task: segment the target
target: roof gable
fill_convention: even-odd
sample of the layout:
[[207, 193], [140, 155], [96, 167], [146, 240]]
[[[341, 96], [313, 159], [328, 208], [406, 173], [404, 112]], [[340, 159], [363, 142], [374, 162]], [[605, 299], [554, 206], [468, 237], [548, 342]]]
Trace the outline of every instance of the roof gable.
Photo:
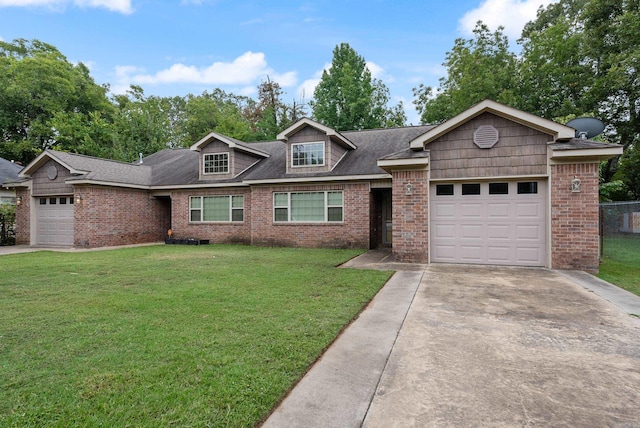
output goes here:
[[573, 138], [576, 134], [574, 129], [523, 111], [487, 99], [481, 102], [443, 123], [434, 127], [423, 135], [417, 137], [410, 142], [410, 147], [415, 150], [421, 149], [434, 140], [483, 113], [488, 112], [512, 121], [548, 134], [552, 135], [555, 140], [564, 140]]
[[310, 126], [324, 133], [333, 140], [336, 141], [342, 145], [351, 149], [357, 149], [356, 145], [342, 134], [333, 129], [307, 118], [302, 118], [277, 135], [277, 140], [286, 142], [290, 136], [294, 135], [305, 127]]
[[215, 132], [211, 132], [191, 146], [189, 150], [199, 151], [213, 140], [219, 141], [229, 146], [230, 148], [249, 153], [265, 158], [269, 157], [269, 154], [263, 151], [253, 148], [250, 144], [242, 142], [233, 138]]

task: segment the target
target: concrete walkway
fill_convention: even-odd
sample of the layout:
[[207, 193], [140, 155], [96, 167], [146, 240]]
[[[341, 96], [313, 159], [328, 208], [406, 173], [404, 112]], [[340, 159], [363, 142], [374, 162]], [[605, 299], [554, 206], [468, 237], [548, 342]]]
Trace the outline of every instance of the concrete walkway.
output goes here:
[[[639, 312], [640, 298], [582, 272], [560, 272], [543, 269], [449, 265], [392, 265], [399, 270], [362, 313], [333, 344], [267, 420], [263, 427], [340, 427], [515, 426], [555, 425], [570, 426], [634, 426], [640, 419], [640, 320], [627, 314]], [[370, 252], [344, 265], [351, 267], [385, 269], [393, 263], [384, 252]]]

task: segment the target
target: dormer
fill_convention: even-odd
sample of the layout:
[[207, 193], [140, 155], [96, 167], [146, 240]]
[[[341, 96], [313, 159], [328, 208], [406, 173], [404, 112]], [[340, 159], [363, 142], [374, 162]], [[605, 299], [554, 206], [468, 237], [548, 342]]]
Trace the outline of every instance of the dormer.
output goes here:
[[191, 150], [200, 152], [199, 163], [199, 180], [220, 180], [233, 179], [264, 158], [268, 158], [269, 154], [263, 152], [250, 147], [250, 144], [244, 143], [232, 138], [214, 132], [213, 131], [190, 147]]
[[303, 118], [277, 135], [277, 139], [286, 143], [287, 147], [286, 154], [286, 174], [299, 174], [329, 172], [336, 166], [349, 150], [355, 150], [356, 146], [344, 136], [332, 129], [307, 118]]

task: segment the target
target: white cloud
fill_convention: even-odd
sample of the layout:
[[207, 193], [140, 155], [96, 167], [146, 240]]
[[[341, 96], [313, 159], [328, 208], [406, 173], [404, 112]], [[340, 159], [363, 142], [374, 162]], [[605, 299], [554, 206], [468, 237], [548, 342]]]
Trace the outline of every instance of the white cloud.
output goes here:
[[150, 74], [144, 69], [134, 66], [116, 66], [115, 71], [115, 83], [111, 91], [115, 93], [124, 93], [130, 84], [147, 85], [162, 85], [181, 84], [227, 86], [242, 87], [238, 91], [242, 94], [252, 94], [256, 92], [256, 88], [260, 81], [267, 77], [285, 87], [295, 86], [298, 80], [296, 71], [278, 73], [268, 66], [264, 53], [255, 53], [249, 51], [230, 62], [215, 62], [205, 67], [200, 67], [179, 63], [174, 64], [167, 68]]
[[125, 14], [131, 14], [134, 10], [131, 4], [131, 0], [0, 0], [0, 7], [6, 7], [10, 6], [17, 7], [47, 7], [53, 9], [58, 9], [63, 8], [69, 4], [72, 4], [79, 7], [91, 7], [104, 8], [108, 10]]
[[322, 75], [325, 70], [329, 70], [331, 67], [331, 63], [325, 63], [324, 67], [320, 70], [316, 71], [311, 78], [304, 81], [302, 83], [298, 88], [298, 95], [300, 99], [308, 100], [312, 99], [316, 87], [319, 83], [321, 79]]
[[272, 70], [268, 67], [264, 53], [256, 53], [248, 51], [231, 62], [215, 62], [209, 66], [203, 68], [179, 63], [153, 74], [136, 74], [131, 77], [135, 83], [148, 84], [193, 83], [200, 84], [231, 85], [247, 85], [264, 75], [273, 74]]
[[537, 11], [540, 6], [546, 6], [558, 0], [485, 0], [479, 7], [468, 12], [460, 19], [459, 24], [460, 31], [470, 36], [478, 20], [483, 21], [492, 31], [496, 30], [498, 26], [502, 25], [505, 29], [504, 34], [508, 36], [510, 40], [514, 41], [520, 37], [523, 28], [526, 23], [536, 18]]

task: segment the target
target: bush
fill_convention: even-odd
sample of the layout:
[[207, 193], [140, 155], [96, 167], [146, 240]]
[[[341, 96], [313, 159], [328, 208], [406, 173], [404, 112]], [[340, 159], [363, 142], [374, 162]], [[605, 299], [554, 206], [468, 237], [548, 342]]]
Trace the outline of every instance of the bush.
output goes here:
[[0, 204], [0, 246], [11, 245], [15, 245], [15, 235], [14, 231], [15, 223], [15, 206], [10, 204]]

